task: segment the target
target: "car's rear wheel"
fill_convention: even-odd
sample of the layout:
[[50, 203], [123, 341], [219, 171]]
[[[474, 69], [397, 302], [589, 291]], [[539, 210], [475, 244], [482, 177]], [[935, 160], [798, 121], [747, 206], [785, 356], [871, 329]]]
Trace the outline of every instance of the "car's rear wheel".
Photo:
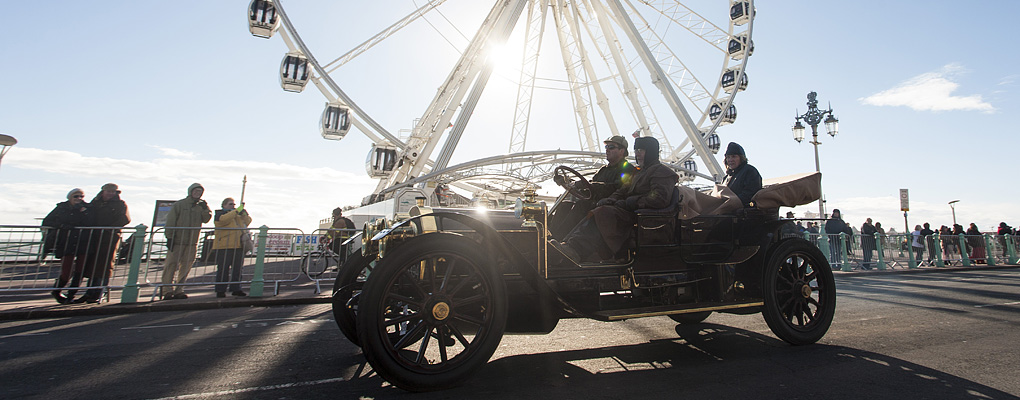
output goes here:
[[393, 250], [378, 262], [359, 300], [358, 331], [366, 358], [379, 375], [396, 386], [411, 391], [422, 391], [446, 388], [459, 384], [486, 363], [497, 347], [504, 331], [507, 314], [506, 288], [489, 254], [474, 240], [451, 234], [436, 233], [415, 238]]
[[697, 324], [702, 322], [709, 317], [713, 313], [710, 311], [706, 311], [702, 312], [698, 312], [679, 314], [670, 314], [669, 317], [676, 322], [680, 324]]
[[335, 321], [343, 334], [355, 345], [361, 346], [357, 331], [357, 316], [359, 299], [366, 279], [372, 268], [372, 264], [376, 258], [374, 254], [367, 257], [363, 255], [361, 251], [355, 251], [342, 266], [334, 284], [332, 299], [332, 309]]
[[831, 324], [835, 312], [836, 292], [833, 275], [823, 254], [811, 243], [802, 239], [788, 239], [779, 244], [768, 259], [764, 274], [763, 282], [764, 304], [763, 315], [769, 327], [777, 337], [791, 344], [798, 345], [815, 343], [823, 337]]

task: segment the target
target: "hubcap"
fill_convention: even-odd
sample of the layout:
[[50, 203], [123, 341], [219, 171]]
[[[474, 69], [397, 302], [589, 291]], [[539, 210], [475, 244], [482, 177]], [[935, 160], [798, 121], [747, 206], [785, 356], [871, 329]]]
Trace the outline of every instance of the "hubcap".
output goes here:
[[444, 302], [437, 302], [432, 308], [432, 313], [434, 318], [438, 321], [445, 320], [449, 316], [450, 312], [450, 308], [448, 304]]
[[812, 291], [811, 285], [803, 284], [801, 288], [801, 293], [804, 298], [810, 298], [813, 291]]

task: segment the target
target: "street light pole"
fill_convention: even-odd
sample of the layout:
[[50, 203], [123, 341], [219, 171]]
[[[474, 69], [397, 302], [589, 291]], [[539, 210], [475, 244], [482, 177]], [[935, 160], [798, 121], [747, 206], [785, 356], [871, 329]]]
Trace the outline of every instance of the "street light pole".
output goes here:
[[[812, 91], [807, 95], [808, 101], [808, 110], [805, 114], [796, 116], [796, 122], [792, 129], [795, 140], [799, 143], [804, 139], [805, 126], [801, 124], [802, 120], [812, 128], [812, 140], [810, 143], [814, 145], [814, 149], [816, 172], [820, 172], [820, 165], [818, 147], [821, 143], [818, 139], [818, 124], [823, 121], [830, 136], [835, 137], [838, 132], [838, 121], [834, 116], [830, 105], [828, 110], [819, 110], [817, 106], [818, 102], [816, 99], [817, 93]], [[819, 212], [820, 218], [825, 218], [825, 202], [823, 193], [821, 189], [821, 182], [819, 182], [819, 191], [820, 195], [819, 204]]]
[[955, 214], [955, 203], [959, 202], [961, 200], [953, 200], [948, 203], [950, 206], [952, 210], [953, 222], [954, 226], [957, 224]]

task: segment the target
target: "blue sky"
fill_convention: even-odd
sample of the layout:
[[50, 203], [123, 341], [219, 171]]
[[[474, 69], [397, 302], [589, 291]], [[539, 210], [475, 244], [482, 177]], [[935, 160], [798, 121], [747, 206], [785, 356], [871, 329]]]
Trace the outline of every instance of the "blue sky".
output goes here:
[[[356, 204], [376, 186], [363, 170], [370, 141], [355, 131], [339, 142], [322, 140], [315, 127], [325, 98], [310, 86], [301, 95], [281, 91], [276, 74], [286, 47], [278, 37], [268, 40], [251, 37], [244, 18], [248, 1], [183, 1], [172, 3], [128, 1], [73, 2], [67, 1], [6, 2], [8, 34], [0, 37], [0, 131], [20, 141], [0, 163], [0, 217], [3, 224], [34, 224], [74, 187], [82, 187], [91, 198], [106, 181], [119, 183], [136, 223], [150, 224], [155, 199], [180, 199], [191, 182], [203, 182], [211, 204], [240, 193], [242, 175], [248, 177], [246, 200], [257, 225], [311, 229], [336, 206]], [[1014, 1], [830, 2], [761, 0], [754, 29], [755, 52], [748, 65], [749, 88], [737, 97], [738, 121], [719, 130], [723, 143], [738, 141], [766, 179], [814, 170], [812, 145], [793, 141], [790, 130], [796, 111], [805, 112], [806, 93], [815, 90], [822, 105], [831, 104], [840, 120], [840, 135], [821, 138], [821, 165], [828, 208], [839, 208], [857, 228], [867, 216], [902, 231], [898, 189], [910, 189], [910, 226], [927, 221], [937, 226], [953, 222], [947, 201], [958, 199], [956, 219], [992, 231], [999, 221], [1020, 225], [1013, 201], [1020, 193], [1010, 179], [1019, 140], [1013, 128], [1017, 100], [1017, 56], [1007, 45], [1020, 4]], [[334, 79], [391, 132], [409, 128], [419, 118], [458, 54], [436, 30], [458, 45], [464, 42], [439, 15], [430, 14], [429, 23], [414, 24], [342, 68]], [[294, 0], [283, 3], [319, 60], [335, 58], [416, 8], [412, 0], [368, 2]], [[505, 151], [512, 117], [512, 92], [494, 85], [483, 102], [454, 159], [462, 161]], [[576, 142], [571, 115], [565, 114], [539, 128], [531, 127], [528, 148], [567, 147]], [[451, 0], [439, 9], [466, 35], [472, 35], [489, 4]], [[725, 1], [684, 2], [693, 8], [726, 11]], [[506, 81], [514, 73], [498, 70], [493, 82]], [[797, 207], [798, 216], [818, 206]]]

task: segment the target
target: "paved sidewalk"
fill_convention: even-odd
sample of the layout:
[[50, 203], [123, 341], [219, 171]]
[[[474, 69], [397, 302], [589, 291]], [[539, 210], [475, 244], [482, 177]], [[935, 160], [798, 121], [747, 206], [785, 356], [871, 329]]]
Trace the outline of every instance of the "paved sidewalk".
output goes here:
[[[306, 280], [301, 282], [283, 283], [280, 287], [279, 294], [274, 296], [272, 284], [266, 286], [263, 297], [237, 297], [229, 295], [224, 298], [216, 298], [213, 286], [196, 286], [185, 289], [189, 297], [185, 299], [151, 301], [152, 287], [141, 288], [137, 303], [125, 304], [120, 303], [120, 290], [111, 291], [111, 301], [97, 304], [58, 304], [48, 292], [39, 292], [10, 296], [0, 296], [0, 320], [12, 320], [120, 314], [165, 311], [184, 311], [240, 307], [263, 307], [284, 305], [326, 303], [330, 302], [332, 284], [321, 284], [322, 293], [316, 294], [314, 283]], [[77, 297], [81, 296], [85, 291], [79, 291]], [[250, 293], [248, 288], [244, 287], [245, 291]]]
[[[113, 291], [111, 301], [98, 304], [80, 304], [64, 305], [56, 303], [47, 291], [15, 296], [0, 296], [0, 320], [14, 320], [121, 314], [164, 311], [185, 311], [239, 307], [264, 307], [286, 305], [329, 303], [332, 284], [321, 284], [322, 293], [315, 294], [315, 283], [308, 281], [281, 284], [279, 294], [274, 296], [272, 286], [267, 287], [263, 297], [236, 297], [216, 298], [212, 286], [197, 286], [186, 290], [190, 298], [179, 300], [165, 300], [149, 301], [153, 288], [144, 288], [140, 291], [138, 302], [131, 304], [120, 304], [120, 290]], [[946, 267], [942, 268], [926, 267], [913, 269], [857, 270], [849, 272], [835, 271], [836, 276], [864, 276], [880, 274], [896, 274], [1001, 269], [1010, 269], [1020, 267], [1020, 265], [1011, 265], [989, 266], [982, 265], [967, 267]]]

